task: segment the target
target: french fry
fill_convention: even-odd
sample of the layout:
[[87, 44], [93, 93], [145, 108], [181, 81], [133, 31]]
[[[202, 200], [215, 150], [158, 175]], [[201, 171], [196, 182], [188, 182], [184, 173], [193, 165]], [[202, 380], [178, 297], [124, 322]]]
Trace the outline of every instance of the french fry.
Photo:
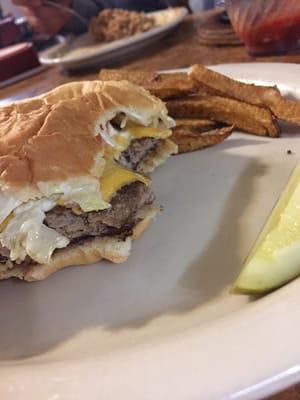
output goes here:
[[232, 125], [241, 130], [255, 135], [264, 136], [278, 137], [280, 131], [275, 119], [271, 112], [267, 109], [248, 104], [232, 99], [225, 98], [218, 96], [191, 96], [180, 100], [171, 100], [167, 102], [167, 106], [170, 115], [176, 119], [181, 118], [205, 118], [224, 123], [227, 125]]
[[142, 86], [156, 96], [163, 100], [185, 96], [197, 92], [197, 84], [192, 80], [189, 77], [186, 73], [171, 73], [162, 74], [154, 71], [140, 70], [109, 69], [102, 69], [99, 75], [99, 79], [104, 81], [113, 80], [118, 81], [123, 80], [127, 80], [138, 85]]
[[204, 132], [214, 128], [218, 127], [219, 123], [217, 122], [205, 119], [176, 119], [176, 128], [190, 129], [194, 129], [198, 131], [199, 132]]
[[265, 102], [269, 107], [275, 116], [280, 119], [287, 122], [300, 126], [300, 102], [287, 99], [283, 97], [278, 93], [274, 92], [266, 92], [264, 98]]
[[204, 148], [216, 145], [220, 143], [230, 136], [233, 130], [234, 126], [229, 126], [231, 127], [226, 127], [212, 130], [202, 133], [198, 133], [192, 129], [174, 128], [171, 138], [177, 145], [178, 147], [178, 153], [184, 153], [204, 149]]
[[238, 100], [254, 105], [270, 108], [274, 115], [278, 118], [297, 125], [300, 125], [300, 102], [287, 99], [283, 97], [277, 87], [267, 87], [244, 83], [227, 77], [219, 73], [213, 71], [201, 65], [194, 65], [189, 76], [196, 81], [201, 89], [206, 91], [211, 94]]
[[99, 79], [105, 81], [115, 80], [116, 81], [124, 80], [128, 80], [136, 84], [141, 85], [151, 83], [155, 79], [156, 73], [155, 71], [139, 70], [114, 69], [102, 69], [99, 74]]
[[200, 87], [204, 87], [210, 94], [234, 99], [242, 101], [249, 104], [265, 107], [266, 105], [264, 98], [266, 92], [281, 94], [276, 87], [265, 87], [252, 84], [247, 84], [230, 78], [207, 68], [202, 65], [194, 65], [190, 73], [190, 77], [198, 83]]

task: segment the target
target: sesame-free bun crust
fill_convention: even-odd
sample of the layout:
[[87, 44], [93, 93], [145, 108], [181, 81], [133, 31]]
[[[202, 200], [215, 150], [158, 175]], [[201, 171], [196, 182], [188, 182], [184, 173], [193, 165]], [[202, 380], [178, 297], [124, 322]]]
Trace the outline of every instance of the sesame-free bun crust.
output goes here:
[[96, 263], [102, 260], [108, 260], [114, 263], [122, 263], [127, 260], [130, 254], [132, 240], [138, 239], [147, 228], [155, 214], [152, 208], [141, 222], [140, 221], [133, 230], [133, 235], [125, 240], [122, 240], [115, 237], [108, 237], [88, 239], [81, 244], [72, 245], [58, 251], [52, 258], [51, 263], [44, 265], [36, 264], [28, 265], [24, 267], [16, 266], [5, 271], [0, 272], [0, 280], [12, 278], [16, 278], [30, 282], [43, 280], [59, 270], [69, 266], [84, 266]]
[[17, 189], [26, 186], [35, 189], [38, 182], [44, 182], [56, 180], [65, 180], [69, 178], [81, 176], [93, 176], [98, 179], [103, 170], [95, 167], [96, 160], [102, 155], [103, 143], [99, 133], [99, 126], [112, 119], [117, 113], [124, 113], [131, 119], [146, 126], [156, 126], [161, 122], [168, 128], [170, 125], [165, 104], [149, 94], [146, 90], [126, 81], [114, 82], [89, 81], [70, 83], [59, 87], [41, 96], [0, 108], [0, 184], [3, 190]]

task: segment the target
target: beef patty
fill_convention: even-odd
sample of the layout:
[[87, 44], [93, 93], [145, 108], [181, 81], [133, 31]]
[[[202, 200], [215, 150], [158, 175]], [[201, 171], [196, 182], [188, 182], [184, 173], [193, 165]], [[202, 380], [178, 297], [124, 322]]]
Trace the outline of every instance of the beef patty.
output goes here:
[[[138, 211], [145, 206], [150, 205], [154, 202], [154, 194], [151, 188], [140, 182], [135, 182], [125, 186], [116, 193], [111, 202], [111, 208], [102, 211], [85, 213], [79, 215], [74, 214], [72, 210], [64, 207], [58, 206], [46, 213], [45, 224], [63, 235], [69, 239], [71, 243], [81, 241], [91, 237], [100, 236], [114, 236], [127, 237], [132, 233], [132, 229], [138, 221]], [[5, 264], [9, 259], [9, 251], [5, 248], [0, 246], [0, 264]], [[32, 262], [28, 256], [24, 262], [27, 264]]]
[[45, 224], [49, 227], [54, 229], [66, 237], [71, 241], [84, 237], [91, 236], [110, 236], [132, 228], [135, 224], [137, 211], [146, 205], [152, 204], [154, 200], [154, 195], [152, 189], [140, 182], [136, 182], [121, 188], [113, 198], [111, 204], [111, 208], [97, 212], [84, 213], [80, 215], [76, 215], [68, 208], [57, 206], [46, 214]]
[[157, 147], [161, 141], [161, 139], [146, 137], [144, 138], [136, 139], [132, 140], [129, 146], [125, 151], [121, 153], [121, 155], [118, 160], [119, 164], [127, 168], [131, 169], [136, 170], [139, 165], [143, 160], [145, 156], [156, 150]]

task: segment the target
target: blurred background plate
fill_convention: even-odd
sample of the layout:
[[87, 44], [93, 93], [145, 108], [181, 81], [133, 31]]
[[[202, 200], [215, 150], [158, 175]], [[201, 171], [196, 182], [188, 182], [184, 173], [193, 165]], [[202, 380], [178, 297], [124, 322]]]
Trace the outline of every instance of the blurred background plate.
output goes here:
[[188, 13], [187, 9], [183, 7], [177, 7], [151, 13], [147, 14], [154, 17], [156, 21], [156, 27], [148, 31], [126, 38], [107, 43], [96, 43], [92, 37], [88, 33], [71, 40], [71, 44], [63, 44], [55, 46], [41, 53], [39, 57], [41, 63], [45, 65], [60, 65], [67, 69], [76, 70], [84, 68], [90, 68], [102, 66], [113, 62], [119, 59], [124, 55], [138, 51], [142, 48], [160, 39], [181, 23]]

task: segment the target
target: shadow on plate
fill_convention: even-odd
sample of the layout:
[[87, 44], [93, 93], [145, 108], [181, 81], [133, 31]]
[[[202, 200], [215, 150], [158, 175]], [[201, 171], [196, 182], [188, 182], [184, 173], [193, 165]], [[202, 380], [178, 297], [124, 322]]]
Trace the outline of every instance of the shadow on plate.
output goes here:
[[225, 205], [223, 213], [219, 221], [218, 229], [216, 233], [210, 241], [200, 256], [196, 258], [186, 270], [180, 281], [181, 285], [190, 289], [202, 291], [202, 301], [205, 302], [218, 295], [223, 291], [224, 287], [230, 287], [234, 281], [238, 274], [244, 261], [244, 258], [239, 250], [241, 239], [243, 235], [243, 228], [241, 218], [248, 206], [251, 195], [255, 189], [255, 178], [264, 175], [266, 171], [266, 167], [262, 164], [256, 163], [251, 163], [245, 170], [236, 184], [230, 196]]
[[284, 136], [290, 135], [294, 135], [298, 134], [299, 136], [299, 130], [300, 132], [299, 126], [294, 125], [290, 123], [282, 121], [280, 121], [280, 127], [282, 132], [284, 132]]
[[244, 137], [236, 137], [232, 136], [230, 140], [227, 140], [222, 143], [223, 150], [228, 149], [238, 148], [248, 146], [258, 145], [262, 145], [267, 143], [267, 141], [262, 138], [258, 139], [254, 139], [252, 135], [248, 134], [244, 134], [243, 133]]

